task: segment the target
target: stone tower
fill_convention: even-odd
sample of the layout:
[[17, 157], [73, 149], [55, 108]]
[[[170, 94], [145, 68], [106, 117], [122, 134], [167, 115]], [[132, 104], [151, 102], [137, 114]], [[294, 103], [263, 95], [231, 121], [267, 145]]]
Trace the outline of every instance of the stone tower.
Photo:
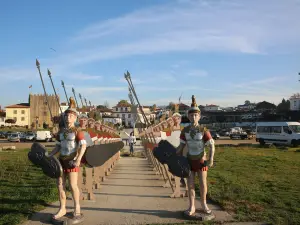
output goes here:
[[[48, 127], [52, 127], [52, 123], [50, 114], [45, 95], [39, 94], [31, 94], [29, 95], [30, 113], [30, 120], [31, 122], [30, 126], [33, 122], [35, 128], [36, 127], [36, 123], [38, 123], [38, 128], [43, 128], [43, 124], [44, 122], [50, 126]], [[59, 115], [59, 108], [55, 95], [47, 95], [48, 100], [50, 105], [51, 112], [53, 117]]]

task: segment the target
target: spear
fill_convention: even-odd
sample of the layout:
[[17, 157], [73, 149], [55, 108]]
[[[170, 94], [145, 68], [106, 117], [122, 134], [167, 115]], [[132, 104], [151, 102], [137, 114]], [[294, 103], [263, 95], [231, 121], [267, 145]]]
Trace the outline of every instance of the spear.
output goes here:
[[91, 102], [90, 100], [89, 103], [90, 107], [92, 107]]
[[86, 98], [84, 98], [85, 104], [86, 102], [86, 106], [88, 109], [88, 106]]
[[74, 88], [72, 88], [72, 90], [76, 103], [76, 104], [79, 109], [79, 104], [78, 104], [75, 92]]
[[82, 107], [83, 109], [84, 105], [82, 99], [82, 97], [80, 93], [79, 92], [79, 97], [81, 101]]
[[[58, 105], [59, 108], [62, 116], [63, 116], [62, 108], [61, 108], [58, 96], [55, 89], [52, 79], [50, 70], [48, 68], [48, 75], [49, 77], [54, 91]], [[66, 124], [66, 122], [64, 118], [63, 117], [64, 126], [67, 127]]]
[[36, 65], [39, 72], [40, 77], [44, 91], [44, 92], [46, 99], [46, 100], [50, 114], [51, 118], [52, 124], [54, 124], [51, 110], [50, 105], [48, 99], [48, 98], [44, 84], [42, 76], [40, 69], [40, 64], [38, 60], [36, 58]]
[[69, 104], [69, 100], [65, 89], [64, 83], [61, 79], [62, 88], [63, 86], [64, 91], [67, 101], [68, 105]]

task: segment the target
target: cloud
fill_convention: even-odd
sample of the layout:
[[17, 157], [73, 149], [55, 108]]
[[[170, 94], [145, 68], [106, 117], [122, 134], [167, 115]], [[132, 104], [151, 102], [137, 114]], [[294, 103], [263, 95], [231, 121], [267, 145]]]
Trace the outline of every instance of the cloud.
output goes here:
[[[278, 49], [282, 49], [296, 50], [295, 46], [299, 47], [300, 31], [300, 27], [296, 21], [300, 21], [300, 4], [294, 0], [287, 0], [243, 1], [233, 0], [231, 1], [179, 1], [140, 10], [131, 13], [94, 24], [87, 27], [78, 33], [72, 40], [75, 45], [85, 45], [84, 51], [75, 52], [70, 59], [75, 63], [84, 63], [101, 60], [137, 55], [146, 55], [158, 53], [183, 52], [200, 52], [233, 52], [253, 54], [267, 53]], [[88, 51], [86, 48], [89, 44], [92, 46]], [[105, 48], [102, 43], [108, 41]], [[120, 34], [123, 34], [120, 40]]]
[[92, 75], [81, 73], [76, 73], [69, 75], [70, 78], [80, 80], [99, 80], [103, 79], [103, 76], [98, 76]]
[[193, 70], [189, 72], [185, 75], [192, 77], [206, 77], [208, 74], [208, 72], [203, 70]]

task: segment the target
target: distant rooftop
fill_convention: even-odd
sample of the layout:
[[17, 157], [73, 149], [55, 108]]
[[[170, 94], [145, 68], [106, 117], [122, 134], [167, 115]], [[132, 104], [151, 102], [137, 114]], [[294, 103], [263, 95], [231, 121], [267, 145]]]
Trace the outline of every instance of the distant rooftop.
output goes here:
[[30, 107], [29, 103], [20, 103], [18, 104], [17, 104], [6, 106], [6, 108], [30, 108]]

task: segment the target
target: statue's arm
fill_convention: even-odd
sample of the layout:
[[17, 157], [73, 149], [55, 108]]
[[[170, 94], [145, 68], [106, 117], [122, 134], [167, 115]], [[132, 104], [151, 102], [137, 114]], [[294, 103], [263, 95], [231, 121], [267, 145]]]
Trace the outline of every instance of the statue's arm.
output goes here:
[[211, 136], [210, 132], [208, 131], [206, 131], [204, 135], [205, 146], [206, 145], [210, 146], [209, 147], [209, 166], [212, 167], [213, 165], [214, 156], [215, 152], [215, 145], [214, 140]]
[[180, 137], [180, 144], [177, 148], [176, 154], [182, 156], [183, 154], [184, 147], [186, 146], [186, 139], [185, 134], [185, 130], [184, 128], [181, 132]]

